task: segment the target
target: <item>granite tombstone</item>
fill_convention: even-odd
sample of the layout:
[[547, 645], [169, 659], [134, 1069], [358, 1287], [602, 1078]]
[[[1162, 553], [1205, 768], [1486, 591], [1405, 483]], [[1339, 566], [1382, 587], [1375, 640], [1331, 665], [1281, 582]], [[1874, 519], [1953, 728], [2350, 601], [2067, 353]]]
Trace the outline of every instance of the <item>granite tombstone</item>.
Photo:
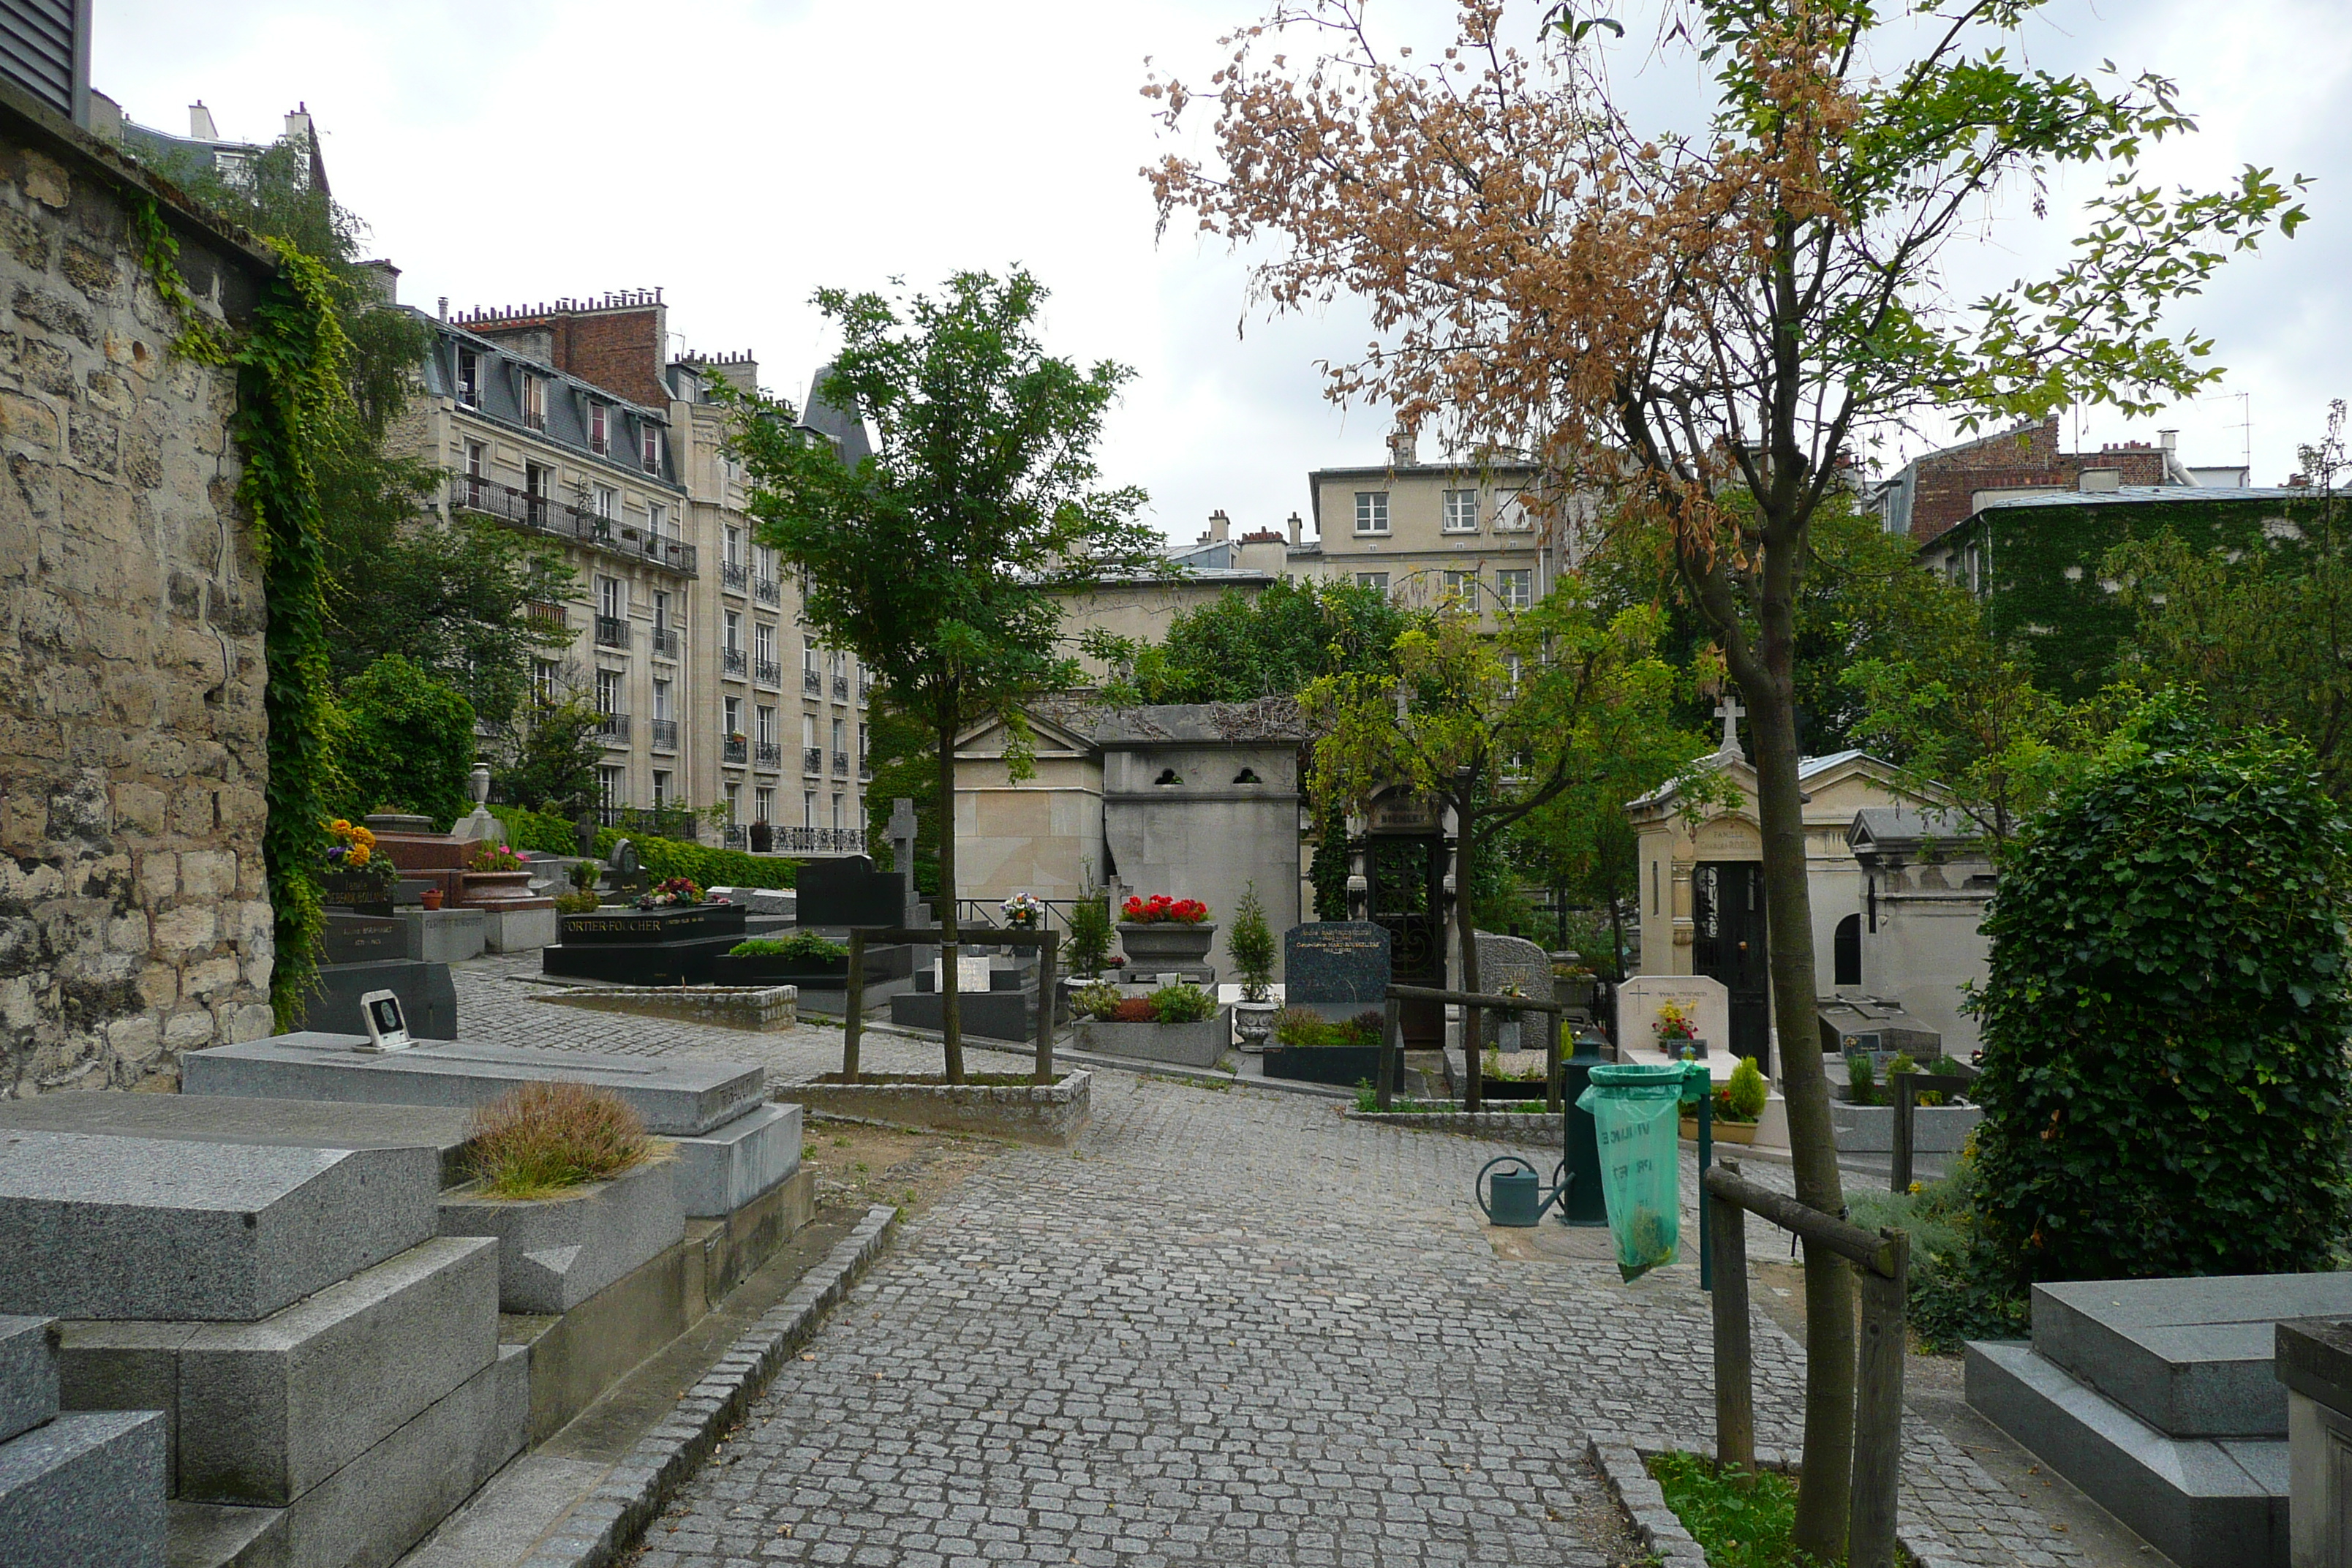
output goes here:
[[905, 919], [907, 902], [906, 881], [898, 871], [877, 872], [869, 858], [856, 856], [805, 863], [797, 874], [797, 918], [801, 926], [831, 929], [897, 926]]
[[1285, 934], [1286, 1003], [1305, 1007], [1331, 1017], [1347, 1019], [1369, 1008], [1381, 1008], [1391, 979], [1391, 933], [1384, 926], [1366, 921], [1322, 921], [1291, 927]]

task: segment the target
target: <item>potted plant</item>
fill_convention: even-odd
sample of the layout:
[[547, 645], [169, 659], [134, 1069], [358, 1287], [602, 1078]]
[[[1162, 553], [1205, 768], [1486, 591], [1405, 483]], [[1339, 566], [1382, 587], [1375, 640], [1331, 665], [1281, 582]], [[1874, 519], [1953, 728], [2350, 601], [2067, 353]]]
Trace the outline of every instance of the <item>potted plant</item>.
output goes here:
[[1002, 901], [1000, 910], [1006, 921], [1009, 929], [1019, 931], [1037, 931], [1043, 928], [1046, 911], [1045, 904], [1034, 895], [1027, 892], [1019, 892]]
[[1199, 966], [1204, 964], [1217, 928], [1207, 921], [1209, 908], [1198, 900], [1155, 895], [1148, 900], [1135, 895], [1127, 899], [1121, 908], [1120, 940], [1128, 957], [1139, 971], [1151, 972], [1156, 967]]
[[1672, 1000], [1661, 1003], [1654, 1027], [1659, 1048], [1670, 1058], [1679, 1058], [1686, 1047], [1696, 1059], [1705, 1059], [1708, 1054], [1707, 1042], [1696, 1036], [1695, 1014]]
[[1075, 1031], [1077, 1049], [1200, 1067], [1213, 1067], [1226, 1051], [1231, 1039], [1230, 1022], [1209, 992], [1199, 986], [1179, 982], [1140, 997], [1125, 995], [1117, 986], [1103, 984], [1081, 989], [1072, 1000], [1079, 1017]]
[[1068, 934], [1064, 950], [1073, 978], [1087, 982], [1100, 973], [1110, 952], [1112, 932], [1107, 903], [1101, 896], [1090, 892], [1080, 899], [1072, 908], [1067, 918]]
[[373, 831], [339, 817], [328, 825], [329, 846], [324, 853], [319, 889], [323, 901], [364, 913], [390, 915], [399, 872], [387, 857], [377, 853]]
[[1228, 952], [1241, 982], [1242, 996], [1234, 1010], [1236, 1031], [1244, 1050], [1261, 1050], [1277, 1008], [1272, 998], [1271, 974], [1276, 954], [1275, 941], [1252, 880], [1235, 910], [1233, 925], [1227, 935]]
[[[1712, 1137], [1719, 1142], [1753, 1143], [1759, 1123], [1769, 1100], [1769, 1088], [1755, 1058], [1744, 1057], [1739, 1059], [1727, 1083], [1712, 1087]], [[1682, 1136], [1696, 1140], [1697, 1128], [1696, 1113], [1687, 1110], [1682, 1117]]]
[[[1263, 1052], [1265, 1077], [1351, 1088], [1377, 1078], [1385, 1016], [1379, 1010], [1365, 1010], [1346, 1020], [1330, 1020], [1309, 1009], [1292, 1005], [1278, 1013], [1274, 1022], [1273, 1041]], [[1393, 1089], [1403, 1089], [1403, 1051], [1399, 1050], [1391, 1083]]]

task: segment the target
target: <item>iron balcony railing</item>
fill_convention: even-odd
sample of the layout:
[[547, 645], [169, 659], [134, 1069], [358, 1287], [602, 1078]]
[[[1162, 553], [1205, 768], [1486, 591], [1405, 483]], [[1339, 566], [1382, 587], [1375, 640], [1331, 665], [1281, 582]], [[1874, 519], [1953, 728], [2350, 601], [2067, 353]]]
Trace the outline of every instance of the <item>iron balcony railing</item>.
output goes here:
[[748, 658], [744, 651], [739, 648], [723, 648], [721, 652], [723, 671], [728, 676], [740, 678], [745, 677], [748, 668]]
[[630, 628], [627, 621], [622, 617], [599, 614], [594, 618], [594, 641], [597, 646], [625, 650], [630, 645]]
[[772, 688], [781, 687], [782, 665], [775, 660], [759, 659], [753, 662], [752, 677], [757, 684]]
[[803, 689], [805, 695], [821, 697], [824, 691], [823, 678], [818, 671], [803, 668]]
[[748, 580], [748, 568], [742, 564], [735, 563], [723, 563], [719, 570], [723, 588], [740, 594], [745, 591]]
[[751, 580], [753, 596], [759, 601], [772, 605], [781, 604], [780, 584], [775, 579], [762, 576], [754, 576]]
[[758, 766], [766, 770], [780, 770], [782, 763], [782, 748], [780, 742], [763, 741], [756, 743], [755, 760]]
[[599, 734], [604, 745], [611, 747], [626, 747], [630, 739], [630, 716], [626, 713], [609, 712], [600, 715]]
[[475, 476], [457, 475], [451, 478], [451, 505], [688, 577], [698, 575], [698, 552], [693, 543], [662, 536], [619, 520], [604, 518], [550, 496], [534, 494]]
[[869, 758], [860, 757], [858, 770], [858, 776], [861, 781], [870, 781], [873, 776], [873, 768]]
[[866, 831], [860, 828], [835, 828], [803, 826], [779, 826], [773, 829], [775, 850], [780, 853], [793, 854], [828, 853], [858, 854], [866, 850]]
[[845, 702], [849, 700], [850, 689], [848, 678], [845, 675], [835, 674], [831, 680], [832, 693], [834, 700]]
[[680, 633], [674, 627], [657, 626], [651, 630], [650, 639], [652, 651], [655, 656], [672, 660], [680, 658]]
[[746, 827], [742, 825], [728, 824], [723, 828], [723, 847], [732, 849], [743, 849], [747, 847], [748, 839]]
[[846, 778], [850, 772], [850, 758], [846, 752], [837, 751], [832, 753], [834, 776]]
[[823, 773], [824, 752], [821, 747], [804, 747], [803, 752], [803, 764], [804, 773], [814, 775]]
[[872, 686], [871, 677], [861, 671], [857, 683], [857, 700], [862, 704], [868, 700]]
[[697, 841], [702, 820], [692, 812], [670, 807], [641, 808], [608, 805], [598, 808], [599, 825], [625, 834]]
[[653, 749], [659, 751], [675, 752], [678, 749], [678, 722], [673, 720], [656, 719], [650, 721], [650, 743]]
[[540, 601], [529, 601], [525, 606], [527, 619], [534, 626], [555, 632], [568, 633], [570, 629], [567, 608], [560, 604]]
[[749, 750], [749, 741], [740, 736], [722, 739], [722, 763], [729, 765], [741, 766], [748, 763]]

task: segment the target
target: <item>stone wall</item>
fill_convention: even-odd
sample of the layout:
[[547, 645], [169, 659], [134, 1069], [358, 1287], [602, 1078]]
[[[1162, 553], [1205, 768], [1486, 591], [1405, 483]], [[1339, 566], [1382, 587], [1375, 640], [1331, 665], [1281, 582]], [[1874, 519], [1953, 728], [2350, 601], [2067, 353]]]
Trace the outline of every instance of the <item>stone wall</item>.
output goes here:
[[[68, 126], [0, 93], [0, 448], [11, 479], [0, 490], [0, 1099], [64, 1089], [172, 1087], [181, 1052], [268, 1035], [272, 926], [261, 847], [266, 809], [265, 600], [251, 525], [235, 511], [234, 378], [171, 355], [176, 322], [145, 275], [127, 213], [138, 176]], [[242, 316], [266, 265], [257, 255], [207, 230], [165, 202], [191, 290], [211, 315]]]

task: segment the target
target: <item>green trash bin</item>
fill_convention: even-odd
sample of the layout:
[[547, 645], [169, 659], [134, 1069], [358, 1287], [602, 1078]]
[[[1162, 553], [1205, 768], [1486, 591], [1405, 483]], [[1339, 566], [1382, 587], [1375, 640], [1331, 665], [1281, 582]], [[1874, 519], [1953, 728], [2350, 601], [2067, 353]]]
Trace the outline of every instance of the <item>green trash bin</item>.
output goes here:
[[1679, 1237], [1679, 1108], [1684, 1100], [1706, 1092], [1706, 1068], [1699, 1063], [1655, 1065], [1597, 1064], [1577, 1105], [1593, 1116], [1600, 1155], [1601, 1185], [1622, 1278], [1629, 1282], [1654, 1268], [1677, 1261]]

